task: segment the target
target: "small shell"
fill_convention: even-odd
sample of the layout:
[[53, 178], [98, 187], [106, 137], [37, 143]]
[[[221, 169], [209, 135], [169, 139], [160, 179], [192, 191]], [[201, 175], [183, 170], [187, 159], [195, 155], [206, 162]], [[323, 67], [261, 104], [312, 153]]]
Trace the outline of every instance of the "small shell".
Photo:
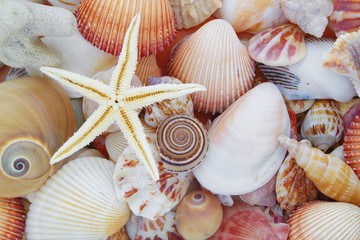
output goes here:
[[148, 85], [148, 79], [151, 77], [160, 77], [163, 75], [162, 74], [161, 70], [157, 64], [156, 58], [155, 55], [151, 55], [148, 57], [143, 57], [139, 59], [135, 73], [135, 74], [140, 80], [143, 85]]
[[347, 131], [344, 138], [344, 145], [343, 143], [344, 151], [343, 149], [345, 161], [353, 170], [360, 180], [360, 123], [360, 116], [359, 114], [355, 116], [355, 117], [351, 123], [350, 126]]
[[289, 21], [293, 23], [298, 25], [305, 33], [308, 33], [320, 38], [323, 34], [328, 24], [328, 20], [327, 17], [332, 13], [333, 9], [333, 4], [331, 0], [319, 0], [315, 1], [311, 0], [281, 0], [281, 7], [285, 15]]
[[300, 28], [293, 24], [287, 24], [280, 26], [271, 28], [261, 32], [252, 37], [249, 41], [248, 45], [248, 49], [251, 57], [258, 62], [262, 63], [267, 65], [276, 66], [288, 65], [293, 64], [303, 59], [306, 54], [305, 35]]
[[162, 51], [173, 41], [176, 35], [175, 20], [174, 15], [171, 11], [170, 5], [168, 0], [149, 0], [145, 1], [141, 0], [82, 0], [76, 12], [76, 16], [78, 23], [78, 29], [85, 39], [100, 49], [108, 53], [115, 55], [119, 55], [121, 51], [126, 30], [136, 13], [140, 13], [141, 17], [140, 31], [138, 48], [139, 52], [139, 56], [149, 56]]
[[351, 81], [346, 77], [336, 73], [326, 68], [322, 65], [324, 56], [334, 44], [335, 38], [325, 37], [319, 39], [309, 36], [310, 37], [305, 37], [307, 53], [304, 59], [297, 63], [287, 66], [281, 66], [277, 67], [264, 65], [259, 65], [260, 69], [268, 79], [276, 84], [288, 100], [311, 99], [332, 99], [343, 102], [349, 101], [356, 93]]
[[102, 158], [92, 157], [84, 157], [71, 161], [65, 165], [43, 185], [36, 195], [31, 205], [26, 222], [26, 235], [28, 240], [57, 239], [97, 239], [107, 237], [113, 234], [126, 224], [131, 212], [127, 204], [117, 200], [111, 177], [115, 166], [112, 162]]
[[29, 75], [26, 71], [25, 68], [10, 68], [9, 72], [7, 74], [5, 81], [17, 78], [25, 77], [29, 77]]
[[[147, 124], [153, 127], [158, 127], [163, 120], [172, 115], [177, 114], [187, 114], [193, 116], [194, 114], [193, 107], [193, 103], [189, 94], [185, 96], [177, 97], [178, 98], [167, 99], [163, 101], [152, 104], [146, 108], [145, 116], [144, 117]], [[148, 83], [149, 85], [164, 84], [182, 84], [181, 81], [173, 77], [163, 77], [159, 78], [151, 77]]]
[[273, 193], [275, 188], [275, 182], [276, 176], [275, 176], [269, 180], [266, 184], [259, 188], [251, 192], [244, 194], [239, 195], [241, 200], [251, 205], [256, 205], [261, 206], [265, 203], [272, 206], [276, 204], [276, 197], [272, 198]]
[[112, 235], [107, 238], [107, 240], [129, 240], [129, 238], [126, 232], [124, 227], [122, 228], [118, 231]]
[[222, 6], [222, 0], [170, 0], [170, 5], [172, 10], [175, 14], [176, 24], [176, 28], [179, 29], [186, 28], [190, 28], [199, 24], [203, 22], [212, 15], [215, 11], [217, 9]]
[[297, 209], [290, 217], [288, 222], [290, 226], [289, 240], [307, 239], [320, 240], [349, 239], [347, 240], [360, 239], [360, 208], [351, 204], [340, 202], [321, 202], [317, 201], [305, 205]]
[[338, 104], [341, 116], [344, 117], [348, 110], [360, 102], [360, 98], [354, 98], [349, 101], [345, 102], [339, 102]]
[[24, 205], [21, 198], [0, 198], [0, 239], [15, 240], [19, 239], [23, 239], [23, 237], [25, 230], [25, 218], [26, 218], [25, 214]]
[[232, 103], [251, 88], [254, 76], [255, 65], [248, 52], [246, 47], [241, 43], [233, 29], [229, 23], [218, 18], [207, 23], [190, 36], [175, 50], [169, 69], [170, 75], [179, 79], [184, 83], [197, 83], [203, 85], [207, 88], [207, 92], [199, 92], [192, 94], [192, 99], [196, 110], [207, 113], [221, 113]]
[[202, 190], [199, 190], [188, 193], [179, 204], [177, 208], [175, 216], [176, 228], [179, 233], [183, 237], [188, 240], [201, 240], [206, 239], [213, 235], [218, 229], [222, 221], [223, 215], [223, 210], [220, 202], [216, 196], [207, 191]]
[[344, 128], [343, 120], [340, 114], [340, 111], [335, 101], [333, 100], [317, 100], [307, 113], [305, 118], [301, 127], [301, 133], [303, 138], [310, 140], [313, 146], [318, 148], [325, 152], [332, 146], [339, 141], [342, 135]]
[[347, 32], [351, 32], [356, 31], [358, 30], [360, 25], [359, 20], [359, 6], [360, 2], [357, 0], [333, 0], [334, 8], [333, 12], [330, 16], [330, 22], [331, 26], [338, 37], [339, 36]]
[[289, 107], [295, 112], [295, 114], [303, 113], [304, 112], [311, 108], [311, 106], [315, 103], [315, 99], [309, 99], [307, 100], [288, 100]]

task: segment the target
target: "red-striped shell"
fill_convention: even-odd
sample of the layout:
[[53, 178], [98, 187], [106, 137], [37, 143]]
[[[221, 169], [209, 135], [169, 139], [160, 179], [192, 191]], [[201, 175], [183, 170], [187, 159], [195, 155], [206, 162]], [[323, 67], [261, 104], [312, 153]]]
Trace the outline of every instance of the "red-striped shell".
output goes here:
[[333, 12], [330, 16], [330, 23], [333, 29], [337, 36], [344, 33], [349, 32], [357, 31], [360, 26], [360, 1], [358, 0], [333, 0], [334, 8]]
[[22, 202], [21, 198], [0, 198], [0, 239], [5, 239], [9, 240], [22, 239], [25, 231], [25, 213], [24, 206]]
[[345, 161], [353, 170], [360, 180], [360, 114], [359, 114], [354, 117], [354, 118], [349, 127], [344, 138], [344, 145], [343, 143], [344, 149], [344, 153]]
[[301, 60], [305, 57], [306, 53], [306, 47], [305, 43], [304, 34], [302, 30], [297, 26], [293, 24], [286, 24], [281, 26], [271, 28], [259, 33], [252, 37], [249, 41], [248, 47], [250, 55], [253, 59], [259, 62], [263, 63], [267, 65], [276, 66], [288, 65], [293, 64]]
[[115, 55], [119, 55], [121, 50], [126, 31], [132, 19], [136, 13], [140, 13], [141, 17], [141, 21], [138, 48], [140, 56], [148, 56], [163, 51], [165, 47], [169, 46], [176, 36], [175, 20], [174, 15], [171, 11], [169, 0], [83, 0], [80, 4], [76, 11], [76, 16], [78, 24], [78, 28], [86, 40], [105, 52]]

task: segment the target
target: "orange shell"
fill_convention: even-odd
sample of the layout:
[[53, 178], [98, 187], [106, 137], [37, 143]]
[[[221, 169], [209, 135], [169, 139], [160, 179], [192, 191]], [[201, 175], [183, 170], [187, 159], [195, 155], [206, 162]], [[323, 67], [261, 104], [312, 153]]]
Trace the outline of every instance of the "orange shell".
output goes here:
[[359, 179], [360, 179], [360, 117], [358, 114], [353, 120], [350, 125], [348, 129], [344, 138], [344, 153], [345, 161], [353, 170]]
[[25, 231], [25, 213], [24, 206], [22, 202], [21, 198], [0, 198], [0, 239], [7, 239], [9, 240], [22, 239]]
[[135, 74], [140, 80], [143, 85], [148, 85], [148, 79], [151, 77], [160, 77], [163, 75], [162, 74], [161, 70], [157, 64], [156, 58], [155, 55], [151, 55], [148, 57], [143, 57], [139, 59], [136, 70]]

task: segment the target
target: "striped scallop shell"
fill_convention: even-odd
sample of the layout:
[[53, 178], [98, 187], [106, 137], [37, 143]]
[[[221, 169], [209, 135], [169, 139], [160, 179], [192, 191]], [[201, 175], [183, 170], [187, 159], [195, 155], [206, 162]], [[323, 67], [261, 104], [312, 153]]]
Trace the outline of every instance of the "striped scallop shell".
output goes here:
[[173, 55], [169, 70], [170, 75], [179, 79], [184, 83], [197, 83], [203, 85], [207, 88], [207, 92], [199, 92], [192, 94], [193, 103], [196, 110], [207, 113], [221, 113], [232, 103], [251, 88], [254, 77], [255, 65], [248, 52], [246, 47], [240, 41], [230, 24], [223, 20], [217, 19], [207, 23], [184, 41], [176, 50]]
[[19, 239], [23, 239], [23, 237], [25, 230], [25, 218], [26, 218], [25, 214], [24, 205], [21, 198], [0, 198], [0, 239], [15, 240]]
[[305, 240], [325, 240], [344, 239], [351, 240], [360, 239], [360, 208], [352, 204], [340, 202], [324, 202], [316, 201], [305, 205], [297, 209], [290, 217], [288, 222], [290, 226], [289, 240], [296, 240], [300, 239]]
[[137, 68], [136, 69], [135, 74], [140, 80], [143, 85], [148, 85], [148, 79], [151, 77], [160, 77], [163, 75], [162, 74], [161, 70], [157, 64], [156, 58], [155, 55], [151, 55], [148, 57], [144, 57], [140, 58], [137, 64]]
[[31, 204], [26, 223], [26, 234], [28, 240], [55, 239], [97, 239], [107, 237], [113, 234], [126, 224], [131, 212], [127, 204], [117, 200], [112, 180], [112, 175], [115, 165], [106, 159], [94, 157], [82, 157], [68, 163], [54, 175], [40, 188]]
[[174, 39], [176, 35], [175, 23], [175, 19], [168, 0], [82, 0], [76, 12], [76, 16], [78, 23], [78, 28], [86, 40], [105, 52], [115, 55], [120, 54], [126, 30], [132, 19], [136, 13], [140, 13], [141, 17], [140, 31], [138, 44], [139, 56], [148, 56], [163, 51]]
[[287, 24], [280, 26], [271, 28], [257, 34], [250, 39], [248, 45], [248, 49], [251, 57], [258, 62], [268, 65], [275, 66], [288, 65], [293, 64], [303, 59], [306, 54], [305, 35], [299, 27], [293, 24]]
[[175, 12], [176, 24], [177, 29], [190, 28], [199, 24], [203, 22], [213, 14], [222, 4], [222, 0], [170, 0], [171, 9]]
[[360, 115], [356, 115], [354, 119], [352, 121], [345, 135], [344, 140], [344, 145], [343, 143], [344, 151], [343, 149], [345, 161], [353, 170], [360, 180]]
[[344, 33], [349, 32], [357, 31], [359, 29], [360, 25], [359, 19], [360, 17], [360, 1], [358, 0], [333, 0], [334, 8], [333, 12], [330, 16], [330, 22], [331, 26], [336, 34], [338, 36]]

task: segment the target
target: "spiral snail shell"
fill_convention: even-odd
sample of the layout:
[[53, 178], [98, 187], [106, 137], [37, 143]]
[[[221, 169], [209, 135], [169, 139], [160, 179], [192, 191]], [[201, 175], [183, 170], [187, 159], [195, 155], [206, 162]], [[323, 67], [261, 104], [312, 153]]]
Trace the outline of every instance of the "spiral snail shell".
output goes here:
[[157, 130], [157, 145], [160, 151], [160, 156], [166, 170], [170, 172], [184, 172], [192, 170], [200, 164], [207, 152], [209, 143], [206, 129], [199, 120], [189, 115], [183, 114], [176, 114], [165, 119], [159, 126]]

